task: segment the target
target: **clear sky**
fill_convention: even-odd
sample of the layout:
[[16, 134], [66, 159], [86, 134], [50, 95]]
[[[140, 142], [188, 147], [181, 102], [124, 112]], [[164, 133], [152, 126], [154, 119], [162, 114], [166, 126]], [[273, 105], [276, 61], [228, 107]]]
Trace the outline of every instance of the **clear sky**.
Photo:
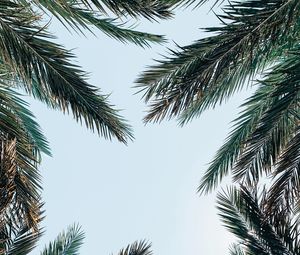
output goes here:
[[32, 109], [50, 142], [53, 157], [44, 157], [41, 169], [43, 177], [43, 197], [45, 201], [46, 217], [44, 224], [47, 230], [34, 254], [40, 250], [62, 230], [74, 222], [80, 223], [86, 234], [85, 242], [81, 250], [81, 255], [96, 254], [116, 254], [119, 249], [136, 240], [145, 239], [152, 242], [154, 254], [175, 255], [226, 254], [228, 246], [234, 238], [222, 227], [215, 208], [215, 194], [200, 197], [196, 192], [199, 181], [212, 158], [230, 130], [230, 122], [239, 111], [237, 107], [249, 93], [244, 92], [233, 98], [226, 104], [204, 113], [202, 117], [180, 129], [175, 120], [145, 126], [142, 121], [146, 108], [139, 95], [132, 95], [137, 91], [133, 89], [135, 77], [149, 65], [154, 64], [153, 58], [160, 58], [159, 54], [166, 54], [166, 47], [174, 47], [172, 40], [181, 45], [185, 45], [206, 35], [198, 28], [216, 25], [220, 23], [209, 10], [211, 3], [197, 9], [178, 10], [175, 19], [154, 24], [142, 21], [140, 29], [167, 35], [170, 40], [168, 44], [155, 46], [151, 49], [143, 49], [130, 44], [125, 45], [111, 39], [99, 32], [96, 37], [88, 34], [86, 37], [68, 33], [63, 27], [54, 22], [52, 29], [67, 48], [73, 48], [78, 57], [78, 62], [90, 75], [90, 83], [100, 87], [105, 94], [112, 93], [110, 101], [121, 109], [125, 109], [121, 112], [130, 122], [134, 129], [135, 141], [126, 146], [115, 141], [110, 142], [99, 137], [77, 123], [71, 117], [47, 109], [44, 105], [31, 100]]

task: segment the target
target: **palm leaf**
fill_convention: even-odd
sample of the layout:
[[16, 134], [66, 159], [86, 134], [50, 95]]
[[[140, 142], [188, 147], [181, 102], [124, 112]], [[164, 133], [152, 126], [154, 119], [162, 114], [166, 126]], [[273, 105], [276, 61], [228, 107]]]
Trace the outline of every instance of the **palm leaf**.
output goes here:
[[274, 228], [270, 223], [263, 209], [261, 208], [257, 199], [254, 194], [243, 186], [241, 190], [231, 189], [224, 195], [222, 194], [218, 194], [218, 208], [220, 211], [220, 215], [226, 227], [239, 238], [244, 249], [251, 254], [289, 254], [293, 254], [291, 249], [286, 244], [283, 238]]
[[[299, 117], [299, 104], [300, 88], [298, 85], [298, 81], [300, 81], [300, 76], [297, 74], [300, 69], [300, 63], [298, 60], [299, 52], [298, 48], [290, 57], [277, 66], [266, 82], [271, 86], [275, 84], [275, 89], [272, 94], [273, 101], [269, 109], [265, 112], [254, 131], [246, 142], [246, 147], [236, 164], [234, 171], [234, 178], [239, 181], [246, 174], [248, 170], [254, 167], [255, 163], [261, 171], [271, 170], [272, 165], [276, 162], [278, 157], [289, 141], [294, 135], [298, 125]], [[262, 166], [256, 163], [255, 159], [262, 158]]]
[[234, 244], [235, 245], [231, 245], [231, 247], [229, 249], [229, 254], [232, 255], [245, 255], [244, 251], [243, 250], [240, 245]]
[[151, 255], [152, 253], [151, 249], [150, 251], [151, 245], [152, 244], [148, 244], [146, 241], [142, 240], [143, 241], [137, 241], [132, 244], [129, 245], [125, 248], [121, 249], [118, 255]]
[[274, 166], [278, 158], [290, 139], [294, 136], [298, 121], [298, 114], [299, 110], [298, 105], [299, 92], [298, 83], [298, 47], [288, 55], [259, 83], [259, 87], [253, 96], [249, 98], [243, 106], [246, 108], [235, 121], [234, 129], [228, 137], [226, 142], [221, 148], [212, 162], [204, 176], [199, 187], [199, 192], [207, 192], [215, 188], [225, 175], [233, 168], [234, 180], [239, 181], [257, 182], [261, 174], [269, 173]]
[[252, 76], [271, 63], [287, 49], [296, 44], [299, 31], [299, 1], [293, 0], [280, 1], [274, 0], [263, 1], [259, 0], [250, 0], [246, 1], [235, 1], [224, 8], [225, 15], [218, 15], [224, 26], [206, 29], [207, 32], [212, 32], [216, 35], [202, 39], [188, 46], [182, 47], [177, 51], [171, 51], [171, 56], [164, 60], [157, 62], [161, 64], [152, 67], [137, 80], [138, 85], [144, 93], [145, 102], [150, 102], [150, 110], [144, 121], [160, 121], [164, 118], [169, 118], [177, 116], [182, 116], [181, 122], [185, 122], [196, 116], [209, 107], [213, 107], [217, 104], [221, 103], [234, 93], [247, 84]]
[[79, 250], [82, 244], [83, 244], [84, 234], [80, 227], [80, 226], [74, 224], [68, 228], [66, 232], [61, 232], [63, 233], [59, 234], [57, 238], [46, 247], [45, 248], [40, 254], [43, 255], [77, 255], [79, 254]]
[[0, 150], [1, 154], [0, 179], [0, 192], [1, 196], [0, 203], [0, 215], [2, 222], [11, 224], [11, 228], [18, 229], [20, 224], [36, 230], [39, 218], [40, 209], [38, 205], [40, 200], [41, 180], [40, 174], [37, 169], [38, 164], [40, 160], [40, 151], [50, 154], [47, 141], [41, 132], [39, 125], [35, 122], [34, 117], [31, 112], [27, 109], [27, 104], [19, 98], [17, 93], [6, 87], [6, 84], [1, 84], [0, 89]]
[[36, 16], [18, 4], [6, 0], [0, 2], [0, 46], [0, 58], [11, 67], [22, 82], [28, 92], [32, 94], [32, 86], [33, 80], [36, 80], [38, 85], [42, 87], [41, 91], [46, 91], [59, 106], [62, 111], [67, 112], [71, 110], [76, 120], [85, 122], [86, 126], [107, 138], [116, 137], [121, 141], [126, 143], [127, 138], [132, 138], [131, 129], [118, 114], [107, 102], [107, 98], [99, 94], [97, 89], [89, 84], [85, 81], [83, 72], [75, 65], [69, 62], [74, 56], [57, 44], [49, 41], [48, 39], [53, 37], [34, 24]]
[[58, 2], [56, 1], [40, 0], [34, 2], [37, 6], [50, 12], [61, 21], [64, 25], [69, 26], [77, 32], [85, 33], [82, 29], [86, 29], [93, 33], [93, 32], [89, 26], [93, 26], [99, 29], [107, 35], [122, 42], [132, 42], [140, 46], [150, 46], [149, 43], [161, 43], [165, 41], [163, 36], [140, 32], [124, 27], [124, 24], [118, 23], [115, 19], [109, 18], [105, 18], [104, 14], [85, 5], [82, 5], [81, 1], [62, 1]]
[[[25, 221], [16, 226], [17, 225], [10, 221], [15, 221], [14, 215], [10, 215], [9, 221], [6, 219], [1, 218], [0, 225], [0, 246], [1, 254], [8, 255], [25, 255], [30, 253], [36, 246], [39, 239], [43, 233], [42, 229], [39, 227], [35, 229], [28, 227]], [[41, 209], [43, 205], [41, 202], [38, 206], [40, 207], [38, 218], [38, 224], [43, 218], [43, 212]]]
[[224, 144], [218, 151], [202, 179], [200, 185], [198, 189], [199, 192], [208, 192], [216, 188], [219, 183], [229, 172], [240, 155], [246, 141], [254, 130], [258, 122], [263, 114], [269, 107], [271, 100], [270, 95], [273, 90], [273, 86], [266, 86], [263, 84], [261, 84], [254, 94], [241, 106], [246, 108], [240, 113], [239, 117], [234, 120], [233, 129], [230, 134], [227, 138]]
[[219, 211], [219, 215], [222, 221], [226, 228], [238, 238], [242, 240], [242, 245], [255, 254], [270, 255], [267, 248], [259, 239], [259, 238], [251, 233], [248, 228], [247, 221], [240, 211], [241, 203], [242, 203], [241, 198], [237, 190], [233, 189], [229, 189], [226, 194], [218, 193], [217, 198], [217, 208]]

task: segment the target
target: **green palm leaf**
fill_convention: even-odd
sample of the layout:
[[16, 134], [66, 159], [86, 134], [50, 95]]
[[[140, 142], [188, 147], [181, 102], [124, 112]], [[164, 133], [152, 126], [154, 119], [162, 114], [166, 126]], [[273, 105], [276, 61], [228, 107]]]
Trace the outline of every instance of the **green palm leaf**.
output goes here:
[[[265, 112], [254, 131], [246, 142], [245, 149], [237, 162], [234, 171], [233, 169], [235, 179], [241, 179], [249, 169], [254, 168], [254, 164], [258, 165], [259, 171], [271, 170], [272, 165], [276, 162], [282, 150], [284, 149], [288, 142], [294, 135], [298, 125], [299, 117], [299, 104], [300, 88], [298, 84], [300, 77], [297, 72], [300, 70], [300, 63], [298, 59], [299, 53], [299, 48], [295, 52], [291, 53], [290, 57], [277, 66], [266, 82], [267, 82], [269, 86], [275, 86], [275, 89], [272, 94], [273, 101], [269, 109]], [[263, 164], [260, 166], [254, 161], [258, 158], [262, 158]]]
[[47, 91], [47, 93], [60, 108], [64, 112], [72, 111], [75, 119], [79, 121], [84, 121], [86, 126], [107, 138], [116, 137], [122, 142], [126, 143], [127, 139], [132, 137], [130, 128], [112, 107], [107, 102], [107, 98], [99, 94], [96, 88], [88, 84], [85, 80], [84, 73], [75, 65], [69, 62], [74, 56], [57, 44], [49, 41], [48, 39], [53, 37], [48, 33], [35, 25], [35, 15], [20, 5], [6, 0], [0, 2], [0, 44], [4, 47], [0, 47], [0, 58], [12, 68], [28, 92], [32, 94], [32, 84], [34, 79], [41, 88], [40, 91]]
[[233, 245], [229, 248], [229, 254], [232, 255], [245, 255], [245, 254], [240, 245], [235, 244]]
[[298, 76], [299, 65], [298, 56], [298, 47], [293, 51], [274, 68], [259, 85], [258, 89], [252, 97], [242, 106], [247, 107], [235, 121], [234, 129], [227, 139], [226, 143], [221, 147], [202, 180], [199, 189], [200, 192], [208, 192], [217, 186], [217, 185], [228, 172], [233, 169], [234, 180], [239, 181], [257, 182], [259, 178], [262, 174], [269, 173], [274, 167], [281, 153], [295, 134], [298, 124], [299, 116], [298, 118], [299, 107], [297, 103], [299, 99]]
[[[49, 153], [48, 145], [38, 126], [29, 110], [27, 110], [25, 102], [18, 98], [14, 92], [7, 88], [0, 86], [0, 149], [1, 153], [0, 190], [1, 196], [0, 211], [1, 219], [5, 222], [11, 222], [14, 226], [25, 220], [27, 227], [37, 228], [38, 217], [40, 208], [37, 205], [39, 204], [41, 185], [40, 187], [41, 178], [37, 168], [40, 158], [39, 151]], [[13, 215], [13, 221], [9, 220]]]
[[[277, 228], [270, 223], [268, 219], [268, 215], [260, 205], [257, 198], [255, 196], [255, 192], [251, 191], [244, 187], [240, 190], [232, 189], [227, 192], [227, 194], [218, 194], [218, 208], [220, 211], [220, 215], [225, 226], [241, 240], [240, 243], [247, 254], [270, 254], [283, 254], [290, 255], [294, 254], [294, 247], [290, 247], [285, 241], [285, 239], [281, 232], [277, 232]], [[287, 233], [291, 238], [292, 232]]]
[[79, 225], [73, 225], [68, 228], [66, 232], [63, 232], [52, 242], [39, 254], [44, 255], [77, 255], [79, 254], [79, 250], [82, 244], [83, 244], [84, 234]]
[[151, 245], [152, 244], [148, 244], [146, 241], [142, 240], [143, 241], [137, 241], [132, 244], [129, 245], [125, 248], [121, 249], [118, 255], [151, 255], [152, 253], [151, 249], [150, 251]]
[[140, 46], [149, 46], [149, 43], [160, 43], [165, 41], [163, 36], [140, 32], [124, 27], [124, 24], [118, 23], [116, 19], [106, 18], [106, 14], [98, 11], [85, 5], [82, 5], [81, 1], [59, 1], [61, 2], [53, 1], [39, 1], [34, 2], [39, 7], [48, 10], [64, 24], [69, 26], [77, 32], [85, 33], [82, 29], [86, 29], [93, 33], [93, 32], [90, 26], [96, 27], [109, 36], [122, 42], [132, 42]]
[[235, 1], [224, 8], [225, 14], [217, 16], [223, 21], [223, 26], [219, 27], [206, 29], [207, 32], [212, 32], [218, 34], [200, 40], [188, 46], [183, 47], [178, 51], [171, 51], [172, 55], [165, 60], [159, 61], [160, 65], [154, 66], [144, 73], [137, 81], [138, 86], [141, 86], [146, 102], [150, 102], [150, 110], [144, 121], [159, 121], [166, 117], [182, 116], [181, 122], [184, 123], [200, 113], [209, 107], [213, 107], [217, 104], [221, 103], [247, 83], [251, 77], [273, 61], [287, 49], [297, 43], [299, 30], [299, 1], [295, 0], [278, 1], [274, 0], [263, 1], [259, 0]]
[[224, 144], [218, 151], [202, 179], [200, 185], [198, 189], [199, 192], [208, 192], [216, 188], [219, 183], [229, 172], [232, 168], [237, 160], [246, 141], [251, 135], [264, 112], [268, 109], [271, 102], [270, 96], [273, 90], [273, 86], [266, 86], [263, 84], [261, 84], [255, 93], [241, 106], [246, 108], [241, 112], [240, 116], [236, 119], [234, 121], [233, 129], [230, 134], [227, 138]]

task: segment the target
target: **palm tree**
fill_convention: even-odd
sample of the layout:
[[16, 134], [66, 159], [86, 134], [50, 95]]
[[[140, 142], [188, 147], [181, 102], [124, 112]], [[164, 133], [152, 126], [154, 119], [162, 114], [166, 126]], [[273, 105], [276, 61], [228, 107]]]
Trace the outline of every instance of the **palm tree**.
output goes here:
[[[0, 245], [9, 237], [9, 233], [19, 233], [28, 228], [37, 231], [40, 218], [40, 203], [41, 179], [38, 168], [42, 153], [51, 154], [47, 141], [33, 115], [28, 109], [28, 104], [22, 100], [16, 91], [22, 91], [41, 101], [51, 108], [67, 113], [71, 112], [76, 120], [84, 123], [88, 128], [109, 139], [114, 137], [124, 143], [133, 138], [131, 128], [118, 112], [108, 101], [108, 97], [100, 93], [98, 88], [88, 83], [85, 72], [72, 62], [76, 57], [71, 52], [55, 42], [56, 38], [49, 32], [49, 26], [53, 15], [69, 29], [81, 33], [88, 31], [93, 32], [94, 28], [99, 29], [109, 36], [123, 42], [131, 42], [141, 46], [147, 46], [151, 43], [160, 43], [165, 40], [163, 36], [141, 32], [127, 28], [120, 22], [121, 18], [133, 18], [144, 17], [150, 20], [170, 18], [172, 14], [172, 8], [182, 1], [176, 0], [167, 0], [161, 1], [151, 0], [141, 1], [95, 0], [90, 1], [82, 0], [64, 0], [60, 1], [44, 0], [2, 0], [0, 4], [0, 148], [0, 228], [1, 236]], [[114, 16], [109, 18], [108, 13]]]
[[231, 188], [224, 192], [218, 194], [217, 206], [220, 212], [219, 214], [226, 228], [236, 236], [238, 240], [237, 244], [233, 245], [230, 249], [230, 255], [247, 255], [258, 254], [271, 255], [278, 254], [295, 255], [300, 254], [300, 241], [299, 236], [300, 227], [297, 215], [292, 213], [286, 214], [279, 214], [271, 212], [267, 209], [266, 205], [269, 193], [265, 190], [260, 194], [256, 192], [258, 190], [241, 187], [241, 189]]
[[172, 51], [171, 56], [161, 60], [159, 64], [144, 72], [137, 80], [137, 85], [144, 94], [144, 99], [150, 105], [150, 109], [144, 120], [158, 122], [166, 118], [177, 117], [182, 126], [201, 114], [205, 109], [212, 108], [226, 101], [235, 93], [248, 86], [256, 86], [256, 92], [242, 105], [243, 109], [238, 118], [234, 120], [233, 129], [223, 145], [219, 150], [202, 179], [198, 190], [205, 193], [213, 190], [226, 175], [231, 171], [234, 181], [254, 186], [263, 174], [274, 178], [276, 194], [282, 197], [288, 193], [292, 196], [299, 194], [298, 172], [299, 168], [299, 151], [298, 147], [299, 135], [299, 99], [300, 63], [299, 59], [300, 49], [299, 43], [300, 29], [300, 2], [296, 0], [247, 0], [231, 2], [222, 8], [224, 13], [217, 16], [223, 25], [218, 27], [206, 28], [206, 31], [213, 34], [190, 45], [182, 47], [177, 51]]

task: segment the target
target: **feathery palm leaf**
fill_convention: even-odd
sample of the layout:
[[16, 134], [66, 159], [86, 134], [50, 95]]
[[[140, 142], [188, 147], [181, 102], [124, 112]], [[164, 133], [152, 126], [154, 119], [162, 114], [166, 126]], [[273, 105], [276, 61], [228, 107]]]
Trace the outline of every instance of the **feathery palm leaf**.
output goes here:
[[68, 228], [66, 232], [63, 232], [52, 242], [41, 252], [41, 255], [78, 255], [79, 253], [79, 249], [83, 243], [84, 235], [83, 231], [81, 230], [80, 226], [76, 225], [73, 225]]
[[77, 32], [85, 33], [82, 29], [86, 29], [93, 33], [92, 29], [89, 27], [93, 26], [100, 30], [109, 36], [122, 42], [132, 42], [140, 46], [149, 46], [149, 43], [160, 43], [164, 41], [164, 37], [163, 36], [140, 32], [124, 27], [124, 24], [118, 23], [116, 19], [111, 18], [107, 18], [105, 13], [94, 9], [89, 6], [83, 4], [82, 1], [59, 1], [61, 2], [45, 0], [47, 1], [36, 0], [34, 2], [37, 6], [50, 12], [56, 17], [67, 27], [71, 27]]
[[[298, 244], [298, 237], [295, 238], [294, 234], [296, 229], [299, 229], [299, 224], [296, 222], [292, 228], [290, 224], [282, 225], [274, 225], [269, 219], [269, 212], [264, 210], [264, 206], [258, 202], [258, 199], [249, 190], [244, 187], [241, 187], [241, 191], [233, 188], [227, 192], [227, 194], [218, 193], [218, 208], [220, 211], [220, 215], [225, 226], [240, 239], [240, 245], [247, 254], [287, 254], [294, 255], [299, 254], [299, 247], [295, 246]], [[284, 218], [291, 220], [291, 215], [286, 215]], [[283, 229], [286, 231], [279, 231]]]
[[[179, 1], [177, 0], [161, 0], [163, 1], [155, 0], [147, 0], [143, 1], [133, 0], [100, 0], [102, 1], [94, 0], [90, 0], [97, 8], [103, 12], [105, 12], [105, 8], [107, 8], [117, 16], [124, 16], [129, 15], [132, 17], [136, 18], [139, 16], [141, 16], [151, 20], [158, 18], [163, 19], [172, 17], [172, 14], [170, 8]], [[90, 6], [90, 2], [86, 0], [81, 0], [86, 6]]]
[[300, 139], [299, 128], [298, 128], [295, 135], [289, 142], [277, 161], [276, 168], [273, 174], [275, 180], [272, 185], [269, 192], [268, 201], [268, 206], [270, 211], [282, 211], [288, 213], [293, 210], [293, 206], [299, 198], [300, 186], [299, 178], [300, 156], [300, 147], [299, 149]]
[[[299, 54], [299, 47], [295, 52], [291, 53], [290, 57], [275, 68], [270, 76], [266, 81], [270, 87], [275, 85], [275, 89], [271, 96], [273, 101], [269, 108], [261, 118], [256, 128], [247, 141], [245, 148], [236, 165], [234, 171], [235, 178], [240, 179], [249, 168], [251, 168], [255, 158], [259, 157], [258, 155], [263, 153], [262, 157], [268, 157], [272, 159], [268, 160], [269, 165], [265, 164], [261, 167], [265, 169], [272, 166], [271, 164], [275, 162], [283, 149], [294, 134], [299, 122], [299, 103], [300, 89], [299, 85], [300, 77], [298, 73], [300, 69]], [[269, 147], [272, 147], [272, 151], [263, 152], [264, 148], [269, 142]]]
[[[41, 228], [34, 229], [28, 226], [24, 222], [17, 226], [17, 228], [13, 227], [11, 222], [4, 221], [1, 218], [0, 227], [0, 253], [4, 255], [25, 255], [30, 253], [36, 246], [37, 242], [43, 233]], [[42, 204], [39, 204], [39, 224], [43, 218], [42, 214], [44, 212], [41, 210]], [[15, 220], [12, 216], [12, 221]]]
[[144, 240], [140, 241], [137, 241], [132, 244], [129, 245], [125, 248], [121, 249], [118, 255], [152, 255], [152, 251], [150, 250], [151, 246], [151, 244], [149, 244], [145, 241]]
[[41, 87], [40, 91], [46, 91], [60, 108], [64, 112], [72, 111], [75, 119], [84, 122], [90, 129], [95, 130], [100, 134], [107, 138], [116, 137], [122, 142], [126, 142], [127, 138], [132, 138], [132, 136], [130, 128], [112, 107], [107, 102], [106, 97], [99, 94], [97, 89], [86, 82], [83, 72], [75, 65], [68, 61], [75, 57], [59, 45], [49, 41], [48, 39], [53, 38], [45, 29], [41, 30], [35, 23], [35, 16], [21, 5], [7, 0], [0, 2], [0, 45], [0, 58], [6, 63], [15, 71], [17, 76], [28, 92], [32, 94], [32, 87], [33, 79], [37, 81], [37, 85]]
[[[206, 29], [207, 32], [218, 33], [216, 35], [199, 40], [191, 45], [180, 48], [180, 51], [172, 51], [172, 56], [164, 60], [144, 73], [137, 81], [138, 86], [141, 86], [146, 102], [150, 101], [150, 113], [145, 117], [145, 121], [159, 121], [166, 117], [182, 116], [183, 124], [209, 107], [214, 107], [217, 103], [221, 103], [247, 83], [252, 76], [263, 69], [266, 65], [271, 63], [287, 49], [296, 44], [299, 36], [299, 24], [300, 3], [296, 0], [270, 0], [266, 1], [256, 0], [234, 1], [223, 9], [226, 14], [217, 16], [222, 20], [224, 26]], [[228, 24], [224, 20], [229, 20]]]
[[240, 245], [235, 244], [233, 245], [229, 248], [229, 254], [232, 255], [245, 255], [244, 251], [242, 249], [240, 246]]
[[238, 158], [245, 142], [254, 130], [254, 129], [262, 115], [268, 108], [270, 103], [270, 95], [273, 90], [273, 86], [265, 86], [261, 84], [253, 96], [252, 96], [241, 106], [246, 108], [241, 112], [239, 117], [232, 122], [234, 122], [233, 129], [230, 134], [227, 138], [226, 141], [218, 151], [214, 159], [211, 163], [204, 176], [198, 189], [199, 192], [208, 192], [217, 187], [218, 183], [226, 176]]
[[220, 180], [233, 168], [234, 179], [240, 181], [243, 179], [248, 181], [257, 180], [262, 173], [269, 173], [274, 168], [279, 156], [295, 134], [299, 121], [299, 88], [298, 84], [300, 80], [298, 73], [300, 67], [298, 58], [299, 54], [299, 46], [294, 51], [290, 51], [290, 54], [284, 59], [266, 76], [265, 80], [261, 81], [257, 90], [253, 96], [243, 105], [246, 109], [242, 113], [235, 121], [235, 128], [230, 135], [226, 142], [218, 152], [203, 178], [199, 188], [201, 192], [207, 192], [215, 188]]
[[42, 134], [38, 125], [35, 121], [31, 112], [26, 107], [26, 103], [16, 96], [18, 95], [6, 87], [0, 86], [0, 149], [1, 153], [0, 190], [1, 195], [0, 210], [1, 220], [7, 224], [9, 222], [14, 225], [24, 224], [29, 227], [37, 228], [39, 211], [39, 204], [41, 185], [41, 179], [37, 167], [40, 160], [40, 150], [49, 154], [49, 148], [46, 140]]

